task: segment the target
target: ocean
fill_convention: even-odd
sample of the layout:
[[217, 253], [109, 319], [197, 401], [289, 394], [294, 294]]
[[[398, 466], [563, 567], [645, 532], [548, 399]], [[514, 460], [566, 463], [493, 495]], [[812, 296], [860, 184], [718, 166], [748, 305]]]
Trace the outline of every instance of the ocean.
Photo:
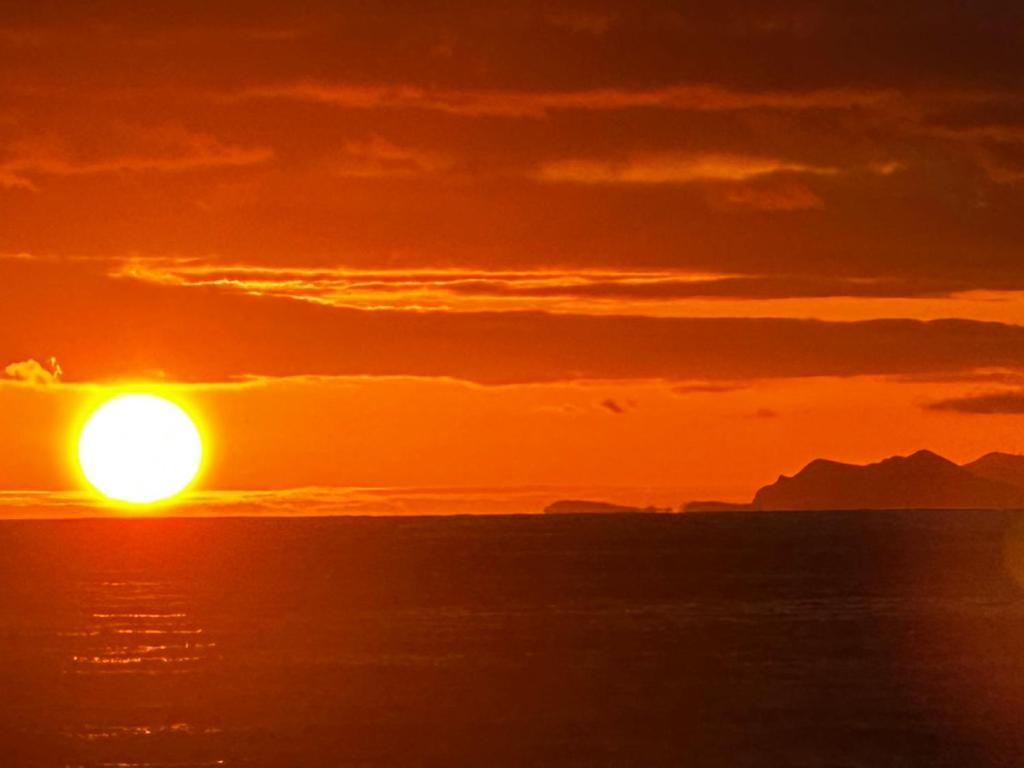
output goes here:
[[11, 767], [388, 766], [1013, 766], [1024, 760], [1024, 513], [965, 512], [742, 513], [663, 515], [237, 519], [126, 519], [0, 522], [0, 766]]

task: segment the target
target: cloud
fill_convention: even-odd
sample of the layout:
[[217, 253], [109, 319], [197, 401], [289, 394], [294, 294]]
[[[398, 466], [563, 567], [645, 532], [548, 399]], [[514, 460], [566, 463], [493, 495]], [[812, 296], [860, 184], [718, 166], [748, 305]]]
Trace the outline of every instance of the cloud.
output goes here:
[[[186, 88], [176, 94], [85, 90], [78, 98], [94, 97], [110, 110], [109, 119], [57, 121], [37, 104], [48, 92], [18, 97], [27, 115], [14, 131], [37, 139], [11, 144], [0, 134], [0, 146], [18, 153], [0, 157], [0, 183], [24, 189], [40, 188], [55, 175], [104, 175], [73, 182], [84, 194], [74, 197], [68, 184], [57, 184], [33, 207], [32, 195], [9, 195], [22, 209], [5, 215], [0, 234], [10, 245], [44, 251], [224, 253], [229, 258], [314, 263], [492, 265], [609, 265], [739, 273], [820, 271], [829, 274], [1013, 272], [1015, 187], [993, 183], [973, 145], [1013, 134], [1005, 124], [997, 135], [977, 103], [957, 117], [976, 133], [969, 139], [923, 132], [922, 126], [954, 96], [936, 87], [931, 103], [918, 91], [898, 92], [850, 111], [751, 107], [743, 112], [627, 108], [621, 115], [577, 109], [542, 122], [482, 120], [470, 124], [434, 114], [406, 114], [371, 107], [387, 87], [363, 84], [360, 92], [371, 104], [365, 113], [334, 112], [299, 103], [204, 100]], [[138, 137], [140, 116], [154, 113], [163, 97], [169, 120], [180, 121], [219, 144], [197, 151], [188, 135]], [[620, 88], [564, 90], [582, 104], [633, 103], [638, 92], [665, 100], [666, 88]], [[711, 86], [710, 104], [761, 103], [763, 90]], [[140, 195], [137, 175], [203, 166], [213, 171], [164, 180]], [[1001, 179], [1014, 178], [1014, 158], [1000, 156]], [[95, 225], [109, 209], [126, 214], [103, 228]], [[1009, 94], [999, 102], [1005, 111], [1013, 105]], [[126, 122], [119, 133], [106, 120]], [[787, 98], [808, 92], [794, 87]], [[49, 227], [51, 217], [68, 223]]]
[[361, 141], [352, 141], [345, 143], [343, 150], [333, 167], [338, 175], [357, 178], [382, 178], [407, 177], [442, 172], [451, 166], [451, 161], [444, 154], [396, 144], [376, 135]]
[[[314, 77], [325, 83], [386, 78], [391, 82], [477, 83], [481, 82], [590, 84], [610, 80], [621, 83], [689, 82], [713, 73], [737, 87], [820, 87], [824, 84], [888, 84], [900, 88], [939, 83], [1020, 82], [1018, 6], [1005, 0], [979, 0], [971, 4], [906, 0], [896, 11], [869, 4], [795, 1], [686, 4], [658, 1], [625, 6], [620, 2], [483, 4], [461, 2], [384, 8], [317, 0], [299, 5], [260, 5], [243, 22], [218, 2], [195, 8], [186, 21], [169, 3], [156, 4], [143, 16], [126, 0], [112, 0], [97, 8], [85, 7], [54, 14], [47, 4], [6, 14], [0, 37], [31, 50], [31, 70], [59, 74], [67, 57], [90, 62], [89, 76], [81, 81], [204, 83], [290, 82]], [[460, 57], [452, 68], [429, 68], [424, 57], [442, 34], [457, 42]], [[16, 59], [10, 68], [14, 74], [24, 71], [25, 63]], [[564, 33], [565, 26], [604, 32]], [[302, 36], [276, 31], [292, 27], [307, 31]], [[602, 16], [618, 14], [607, 30]], [[552, 27], [552, 14], [564, 25]]]
[[56, 139], [44, 137], [22, 140], [10, 144], [0, 156], [0, 186], [37, 191], [36, 176], [78, 176], [127, 172], [156, 172], [175, 173], [214, 168], [234, 168], [262, 164], [273, 157], [273, 151], [266, 147], [250, 147], [225, 143], [208, 134], [187, 132], [172, 128], [144, 130], [131, 138], [138, 145], [136, 151], [118, 154], [90, 155], [73, 152]]
[[561, 281], [551, 277], [547, 281], [470, 279], [450, 282], [444, 287], [451, 292], [482, 295], [536, 297], [552, 296], [661, 300], [686, 299], [743, 299], [760, 300], [804, 298], [851, 297], [864, 298], [919, 297], [925, 298], [944, 297], [972, 288], [974, 284], [951, 281], [929, 281], [902, 279], [836, 278], [812, 276], [756, 276], [692, 277], [667, 274], [659, 276], [622, 273], [582, 279], [568, 275]]
[[[685, 272], [601, 269], [499, 270], [490, 271], [468, 268], [390, 270], [386, 269], [310, 268], [205, 263], [201, 261], [151, 258], [125, 260], [114, 267], [113, 274], [135, 280], [196, 288], [211, 287], [254, 295], [273, 296], [340, 307], [447, 309], [457, 311], [478, 311], [482, 309], [553, 309], [564, 312], [567, 306], [592, 312], [662, 313], [665, 307], [677, 302], [808, 300], [838, 298], [881, 299], [950, 299], [985, 286], [982, 280], [966, 278], [872, 278], [807, 275], [712, 275]], [[1024, 289], [1024, 280], [994, 279], [992, 290], [1012, 291]]]
[[727, 205], [765, 210], [795, 210], [822, 207], [822, 200], [806, 186], [789, 180], [779, 180], [774, 177], [794, 174], [829, 177], [852, 173], [863, 173], [888, 176], [903, 168], [902, 163], [892, 160], [871, 162], [861, 166], [824, 165], [766, 156], [701, 152], [695, 153], [659, 152], [632, 155], [623, 159], [565, 159], [546, 162], [533, 174], [538, 180], [546, 182], [571, 182], [585, 184], [684, 184], [698, 182], [724, 182], [775, 181], [779, 183], [759, 187], [742, 185], [718, 190], [720, 201]]
[[607, 111], [644, 108], [669, 110], [726, 111], [757, 109], [803, 110], [818, 109], [850, 109], [877, 106], [897, 98], [898, 94], [888, 89], [857, 89], [837, 88], [787, 91], [781, 90], [744, 91], [711, 84], [685, 84], [646, 89], [604, 88], [581, 90], [546, 91], [425, 88], [409, 84], [358, 84], [322, 82], [310, 80], [251, 87], [232, 95], [233, 100], [273, 99], [318, 103], [350, 109], [410, 109], [434, 111], [472, 117], [542, 117], [558, 111]]
[[48, 362], [49, 366], [45, 367], [34, 359], [29, 359], [9, 364], [4, 369], [7, 376], [18, 381], [34, 386], [50, 386], [58, 383], [63, 375], [61, 367], [55, 358], [51, 357]]
[[[1024, 370], [1024, 327], [993, 322], [888, 320], [845, 322], [765, 318], [711, 318], [562, 314], [528, 311], [481, 312], [360, 310], [224, 291], [212, 286], [194, 288], [112, 279], [89, 272], [95, 265], [49, 264], [0, 260], [0, 279], [20, 287], [7, 301], [7, 321], [0, 331], [0, 347], [27, 358], [31, 349], [54, 348], [79, 380], [129, 376], [162, 369], [170, 381], [225, 381], [247, 376], [347, 375], [447, 377], [485, 384], [594, 380], [659, 379], [682, 382], [725, 382], [813, 376], [912, 375], [998, 369]], [[51, 308], [43, 317], [31, 309], [43, 304]]]
[[1014, 391], [1010, 392], [998, 392], [947, 399], [928, 404], [927, 408], [931, 410], [983, 415], [1008, 414], [1024, 414], [1024, 391]]
[[37, 186], [27, 178], [11, 168], [6, 168], [0, 164], [0, 188], [13, 189], [19, 189], [29, 191], [37, 191]]
[[571, 182], [585, 184], [682, 184], [700, 181], [740, 181], [784, 173], [820, 175], [834, 175], [840, 172], [837, 168], [783, 160], [778, 158], [720, 154], [690, 154], [665, 153], [639, 155], [620, 161], [581, 159], [558, 160], [543, 164], [535, 174], [538, 179], [547, 182]]
[[[956, 110], [927, 116], [911, 131], [922, 136], [938, 138], [954, 145], [969, 155], [980, 170], [995, 184], [1014, 185], [1024, 180], [1024, 124], [1017, 113], [1020, 107], [1020, 95], [1005, 94], [960, 104]], [[1009, 123], [1000, 114], [1001, 110], [1015, 115]], [[995, 108], [995, 118], [989, 113]]]

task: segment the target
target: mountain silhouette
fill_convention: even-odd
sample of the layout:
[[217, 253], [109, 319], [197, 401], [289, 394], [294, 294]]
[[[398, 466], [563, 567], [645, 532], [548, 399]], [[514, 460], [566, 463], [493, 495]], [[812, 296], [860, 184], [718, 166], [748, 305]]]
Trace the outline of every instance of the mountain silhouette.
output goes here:
[[997, 452], [991, 452], [972, 462], [962, 466], [976, 476], [1013, 485], [1020, 488], [1024, 488], [1024, 456]]
[[685, 511], [709, 511], [725, 509], [776, 510], [927, 509], [979, 509], [1024, 508], [1024, 456], [993, 453], [963, 467], [930, 451], [922, 450], [908, 456], [895, 456], [873, 464], [857, 465], [821, 459], [814, 460], [793, 476], [780, 476], [777, 481], [760, 489], [749, 505], [724, 505], [714, 502], [697, 502], [686, 505]]

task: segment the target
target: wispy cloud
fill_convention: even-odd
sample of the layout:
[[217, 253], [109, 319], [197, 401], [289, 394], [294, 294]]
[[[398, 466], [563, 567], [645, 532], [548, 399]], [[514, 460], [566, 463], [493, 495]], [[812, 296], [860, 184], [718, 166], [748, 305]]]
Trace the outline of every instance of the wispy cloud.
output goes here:
[[[856, 298], [949, 298], [976, 287], [976, 282], [945, 279], [831, 277], [814, 275], [713, 275], [676, 271], [607, 270], [602, 269], [494, 271], [472, 269], [364, 270], [349, 268], [309, 268], [219, 264], [195, 260], [150, 258], [125, 260], [114, 267], [112, 275], [146, 282], [187, 287], [213, 287], [255, 295], [279, 297], [341, 307], [428, 307], [473, 311], [483, 302], [506, 307], [557, 305], [564, 300], [602, 302], [651, 302], [735, 300], [759, 301], [847, 297]], [[1024, 289], [1024, 283], [1000, 285], [1003, 290]]]
[[719, 111], [758, 109], [802, 110], [815, 109], [847, 109], [875, 106], [898, 97], [895, 92], [883, 89], [854, 89], [838, 88], [800, 91], [742, 91], [715, 85], [678, 85], [647, 89], [601, 88], [583, 90], [537, 91], [465, 89], [431, 89], [412, 85], [358, 84], [299, 81], [248, 88], [230, 96], [233, 100], [278, 99], [326, 104], [351, 109], [411, 109], [436, 111], [465, 116], [540, 117], [559, 111], [605, 111], [643, 108], [676, 110]]
[[346, 142], [336, 160], [331, 163], [333, 170], [341, 176], [360, 178], [404, 177], [428, 174], [444, 171], [452, 165], [448, 156], [442, 153], [394, 143], [377, 135], [373, 135], [364, 140]]
[[133, 151], [103, 155], [76, 153], [52, 137], [26, 139], [9, 144], [0, 154], [0, 186], [37, 190], [37, 177], [56, 176], [77, 176], [126, 172], [165, 172], [176, 173], [211, 168], [243, 167], [265, 163], [273, 157], [273, 150], [267, 147], [242, 146], [223, 142], [209, 134], [184, 132], [175, 128], [156, 131], [144, 131], [139, 134], [141, 146]]
[[839, 173], [838, 167], [821, 166], [775, 158], [739, 155], [663, 153], [640, 155], [617, 161], [594, 159], [568, 159], [549, 162], [542, 165], [536, 174], [538, 179], [548, 182], [570, 182], [586, 184], [680, 184], [701, 181], [739, 181], [781, 173], [832, 175]]

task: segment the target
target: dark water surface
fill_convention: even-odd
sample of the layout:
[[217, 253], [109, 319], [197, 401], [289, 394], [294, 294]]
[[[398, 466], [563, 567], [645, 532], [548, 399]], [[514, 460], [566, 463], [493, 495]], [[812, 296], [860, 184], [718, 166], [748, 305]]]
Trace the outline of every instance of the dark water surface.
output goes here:
[[1024, 595], [1012, 574], [1024, 571], [1024, 515], [992, 512], [779, 513], [654, 516], [367, 519], [170, 519], [0, 523], [0, 766], [25, 766], [996, 766], [1024, 765]]

